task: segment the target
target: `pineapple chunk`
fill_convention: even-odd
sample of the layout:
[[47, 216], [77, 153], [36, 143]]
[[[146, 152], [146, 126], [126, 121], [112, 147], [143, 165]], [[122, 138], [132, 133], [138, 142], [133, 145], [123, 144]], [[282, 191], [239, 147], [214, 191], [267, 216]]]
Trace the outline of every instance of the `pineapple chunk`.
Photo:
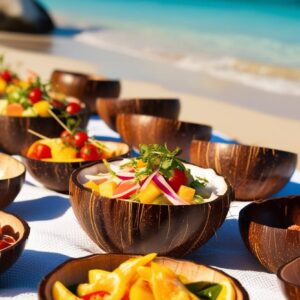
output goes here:
[[194, 197], [196, 190], [187, 186], [183, 185], [181, 185], [178, 192], [178, 196], [184, 200], [185, 201], [191, 203]]
[[101, 196], [108, 198], [112, 198], [112, 197], [114, 194], [114, 192], [117, 187], [117, 183], [113, 181], [105, 181], [105, 182], [99, 185], [99, 192]]
[[138, 197], [138, 199], [142, 202], [140, 203], [148, 204], [152, 203], [156, 198], [162, 194], [162, 192], [161, 191], [153, 181], [151, 181], [146, 188], [142, 191], [140, 193]]
[[84, 184], [84, 186], [92, 190], [93, 191], [99, 192], [99, 185], [98, 185], [93, 181], [88, 181], [88, 182]]

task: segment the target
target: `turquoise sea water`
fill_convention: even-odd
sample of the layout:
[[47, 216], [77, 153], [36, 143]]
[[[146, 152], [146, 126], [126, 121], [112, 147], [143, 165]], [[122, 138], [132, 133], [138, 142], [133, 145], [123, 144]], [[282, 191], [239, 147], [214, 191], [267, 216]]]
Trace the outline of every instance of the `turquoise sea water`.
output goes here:
[[142, 1], [134, 0], [83, 0], [43, 0], [44, 5], [57, 16], [60, 25], [73, 26], [87, 29], [75, 37], [78, 40], [95, 46], [149, 59], [162, 60], [169, 62], [176, 66], [194, 71], [205, 71], [216, 76], [229, 78], [280, 92], [284, 90], [296, 94], [300, 94], [299, 82], [300, 78], [300, 72], [289, 72], [281, 68], [300, 69], [300, 1], [279, 0], [275, 1], [258, 1], [192, 0], [146, 0]]

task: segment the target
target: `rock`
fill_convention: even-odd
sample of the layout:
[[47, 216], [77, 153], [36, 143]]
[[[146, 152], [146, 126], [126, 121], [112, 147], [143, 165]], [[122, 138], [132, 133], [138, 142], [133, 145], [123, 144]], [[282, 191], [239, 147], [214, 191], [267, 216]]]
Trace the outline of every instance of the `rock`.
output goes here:
[[44, 8], [37, 1], [33, 0], [0, 0], [0, 30], [6, 31], [10, 31], [28, 33], [47, 33], [54, 29], [54, 24], [52, 20]]

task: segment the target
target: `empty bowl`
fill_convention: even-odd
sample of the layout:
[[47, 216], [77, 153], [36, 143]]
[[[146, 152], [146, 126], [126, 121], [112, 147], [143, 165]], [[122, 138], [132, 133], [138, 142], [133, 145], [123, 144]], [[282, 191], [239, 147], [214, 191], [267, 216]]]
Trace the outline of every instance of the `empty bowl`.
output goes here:
[[116, 99], [98, 98], [96, 103], [97, 111], [99, 115], [110, 128], [116, 131], [116, 118], [119, 113], [136, 114], [150, 115], [155, 116], [168, 118], [173, 119], [177, 119], [179, 115], [180, 109], [180, 101], [177, 99], [164, 99], [160, 98], [154, 99]]
[[289, 152], [254, 146], [249, 146], [238, 144], [229, 144], [195, 140], [192, 143], [190, 151], [191, 162], [205, 168], [213, 168], [220, 174], [228, 179], [235, 191], [236, 200], [247, 200], [264, 199], [279, 191], [289, 180], [294, 173], [297, 163], [297, 154]]
[[[127, 255], [104, 254], [99, 254], [75, 259], [71, 259], [60, 265], [45, 277], [40, 284], [38, 293], [39, 297], [39, 300], [53, 300], [52, 293], [52, 287], [55, 282], [58, 281], [62, 282], [65, 286], [70, 287], [75, 286], [80, 283], [87, 282], [88, 280], [87, 275], [89, 270], [94, 269], [102, 269], [108, 271], [112, 271], [125, 261], [135, 256]], [[193, 282], [198, 281], [205, 281], [222, 282], [229, 281], [234, 289], [235, 295], [235, 300], [245, 300], [249, 299], [247, 292], [237, 280], [225, 273], [217, 269], [204, 265], [197, 264], [186, 260], [176, 260], [165, 257], [157, 257], [154, 261], [159, 264], [166, 266], [178, 274], [182, 275], [189, 280]]]
[[12, 236], [17, 242], [7, 248], [0, 250], [0, 274], [4, 272], [14, 264], [23, 252], [24, 248], [30, 232], [30, 229], [28, 225], [24, 220], [17, 216], [6, 212], [0, 211], [0, 219], [1, 223], [2, 233]]
[[299, 226], [300, 230], [300, 196], [290, 196], [292, 197], [276, 198], [252, 203], [243, 208], [240, 212], [239, 221], [240, 233], [248, 249], [267, 270], [274, 273], [283, 265], [300, 255], [300, 231], [292, 228]]
[[[192, 169], [201, 177], [207, 178], [211, 184], [211, 189], [215, 194], [215, 199], [198, 205], [161, 205], [149, 204], [120, 200], [113, 200], [103, 197], [83, 185], [88, 181], [84, 175], [95, 175], [101, 172], [106, 172], [106, 168], [103, 163], [95, 163], [95, 164], [81, 167], [72, 173], [70, 181], [70, 197], [73, 210], [81, 226], [91, 239], [103, 250], [110, 253], [143, 254], [150, 252], [156, 252], [160, 255], [182, 256], [201, 246], [213, 236], [225, 220], [233, 195], [232, 189], [223, 178], [210, 169], [202, 169], [196, 166], [187, 164], [188, 169]], [[118, 159], [114, 163], [118, 164], [123, 163]]]
[[[0, 153], [0, 209], [7, 207], [16, 197], [19, 193], [21, 189], [25, 179], [25, 175], [26, 171], [25, 166], [21, 162], [10, 156], [2, 153]], [[1, 226], [1, 220], [0, 223]]]
[[137, 149], [138, 149], [140, 144], [166, 144], [170, 149], [174, 149], [179, 146], [182, 150], [180, 157], [188, 161], [190, 157], [189, 153], [191, 144], [193, 139], [209, 140], [211, 138], [212, 130], [210, 126], [201, 124], [189, 123], [172, 119], [151, 116], [134, 114], [119, 114], [117, 117], [117, 130], [125, 142]]
[[292, 300], [300, 300], [300, 256], [293, 260], [294, 261], [289, 262], [280, 268], [277, 273], [277, 276], [279, 280], [279, 283], [283, 292], [287, 299]]
[[102, 77], [81, 73], [72, 72], [64, 70], [56, 70], [52, 73], [51, 80], [53, 90], [71, 96], [81, 99], [88, 107], [92, 112], [96, 112], [96, 98], [101, 97], [114, 98], [119, 97], [121, 89], [120, 81], [116, 80], [112, 80], [106, 79]]

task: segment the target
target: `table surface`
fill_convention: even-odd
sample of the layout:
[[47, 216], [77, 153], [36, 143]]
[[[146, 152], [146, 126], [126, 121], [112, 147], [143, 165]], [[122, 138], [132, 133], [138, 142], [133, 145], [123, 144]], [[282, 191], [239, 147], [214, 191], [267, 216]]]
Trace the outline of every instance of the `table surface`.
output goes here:
[[[22, 217], [30, 224], [31, 232], [25, 250], [17, 262], [5, 273], [0, 278], [0, 299], [37, 299], [37, 287], [42, 278], [55, 267], [70, 258], [79, 257], [102, 252], [88, 237], [80, 227], [74, 215], [67, 196], [45, 189], [27, 173], [25, 183], [20, 193], [16, 199], [6, 210]], [[209, 242], [184, 258], [221, 269], [239, 280], [248, 292], [251, 299], [270, 299], [275, 300], [284, 299], [280, 291], [275, 275], [266, 272], [245, 247], [241, 238], [238, 227], [238, 212], [249, 202], [232, 202], [230, 210], [224, 223], [214, 236]], [[112, 131], [97, 117], [93, 117], [89, 124], [89, 132], [94, 136], [111, 139], [119, 139], [118, 135]], [[296, 171], [291, 180], [276, 196], [300, 194], [300, 172]], [[215, 133], [213, 140], [227, 140], [222, 134]]]

